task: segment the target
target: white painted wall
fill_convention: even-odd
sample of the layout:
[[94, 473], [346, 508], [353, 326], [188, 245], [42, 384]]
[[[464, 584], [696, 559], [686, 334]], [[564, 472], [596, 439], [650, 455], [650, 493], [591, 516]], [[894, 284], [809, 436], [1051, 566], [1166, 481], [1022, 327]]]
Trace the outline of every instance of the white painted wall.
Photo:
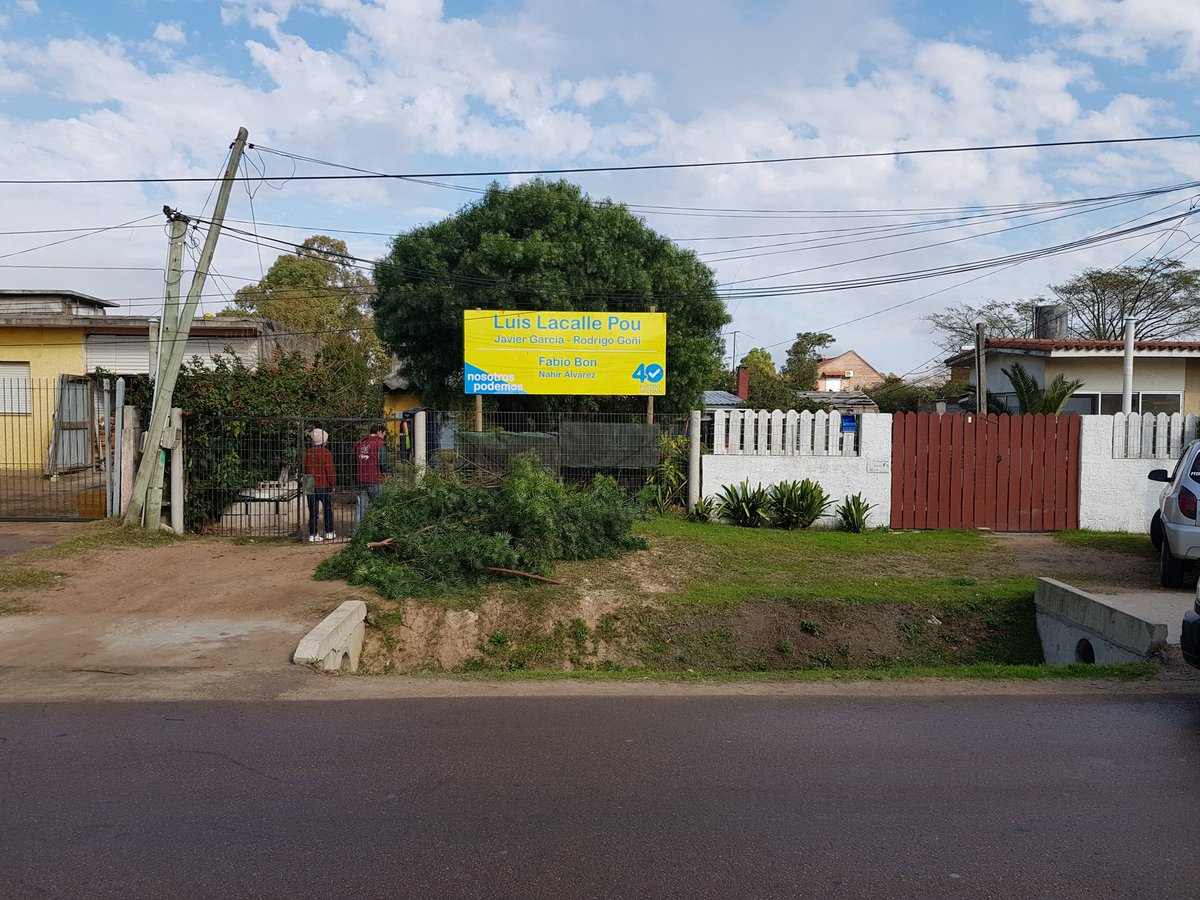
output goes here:
[[[767, 486], [786, 480], [815, 479], [839, 504], [845, 496], [861, 492], [866, 500], [875, 505], [869, 524], [877, 526], [891, 521], [891, 414], [864, 414], [861, 418], [862, 440], [860, 457], [705, 455], [702, 459], [702, 496], [716, 496], [724, 486], [748, 480], [752, 486], [760, 483]], [[1113, 416], [1082, 416], [1080, 477], [1079, 524], [1082, 529], [1147, 533], [1162, 484], [1147, 480], [1147, 474], [1154, 468], [1173, 468], [1174, 460], [1152, 459], [1117, 459], [1113, 457]], [[832, 517], [825, 517], [821, 524], [832, 524]]]
[[[1068, 379], [1083, 378], [1084, 385], [1081, 391], [1085, 393], [1095, 392], [1120, 393], [1123, 388], [1123, 358], [1119, 356], [1104, 358], [1057, 357], [1045, 362], [1044, 377], [1047, 382], [1061, 374]], [[1137, 356], [1134, 362], [1134, 390], [1142, 393], [1183, 392], [1185, 385], [1186, 360]]]
[[[783, 481], [811, 479], [819, 483], [834, 500], [831, 510], [847, 496], [860, 493], [867, 502], [875, 505], [870, 514], [869, 526], [887, 525], [890, 521], [891, 493], [892, 415], [878, 413], [861, 415], [861, 455], [857, 457], [706, 455], [702, 458], [702, 496], [717, 495], [724, 486], [748, 480], [751, 486], [758, 484], [769, 486]], [[833, 525], [833, 516], [826, 516], [818, 524]]]
[[1157, 506], [1157, 499], [1163, 484], [1149, 481], [1146, 475], [1154, 468], [1173, 468], [1175, 460], [1137, 459], [1114, 459], [1112, 446], [1113, 416], [1082, 416], [1081, 443], [1079, 522], [1081, 528], [1106, 531], [1148, 532], [1150, 521]]

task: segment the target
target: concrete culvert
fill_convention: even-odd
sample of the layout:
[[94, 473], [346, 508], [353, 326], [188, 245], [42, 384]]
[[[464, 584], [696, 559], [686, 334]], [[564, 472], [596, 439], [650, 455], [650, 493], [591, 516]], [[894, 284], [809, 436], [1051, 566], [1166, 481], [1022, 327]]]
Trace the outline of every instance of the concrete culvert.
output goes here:
[[1075, 661], [1080, 663], [1095, 664], [1095, 652], [1090, 640], [1083, 638], [1077, 642], [1075, 653]]

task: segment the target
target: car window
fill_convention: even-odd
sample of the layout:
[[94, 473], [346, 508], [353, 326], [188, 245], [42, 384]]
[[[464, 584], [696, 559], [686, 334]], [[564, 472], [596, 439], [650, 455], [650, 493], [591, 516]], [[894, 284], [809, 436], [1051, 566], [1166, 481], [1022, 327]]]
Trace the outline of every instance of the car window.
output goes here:
[[1195, 452], [1197, 448], [1193, 448], [1190, 458], [1189, 476], [1193, 479], [1200, 479], [1200, 453]]
[[1189, 446], [1180, 456], [1172, 470], [1169, 481], [1172, 485], [1176, 484], [1183, 468], [1183, 464], [1191, 455], [1193, 459], [1192, 465], [1193, 471], [1193, 477], [1196, 477], [1194, 470], [1197, 464], [1196, 459], [1193, 455], [1194, 447]]

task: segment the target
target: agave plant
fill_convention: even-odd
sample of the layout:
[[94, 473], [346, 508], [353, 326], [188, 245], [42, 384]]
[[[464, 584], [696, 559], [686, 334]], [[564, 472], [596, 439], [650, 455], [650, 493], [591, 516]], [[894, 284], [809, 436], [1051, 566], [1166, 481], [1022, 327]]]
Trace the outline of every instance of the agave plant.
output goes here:
[[769, 507], [773, 523], [777, 527], [788, 529], [799, 527], [807, 528], [823, 515], [832, 502], [831, 498], [817, 482], [808, 479], [801, 481], [782, 481], [771, 487], [769, 498]]
[[744, 527], [758, 527], [768, 521], [768, 513], [769, 497], [767, 489], [760, 484], [751, 489], [747, 480], [737, 485], [726, 485], [719, 494], [719, 514], [730, 520], [733, 524]]
[[875, 504], [866, 503], [861, 493], [851, 496], [847, 496], [835, 511], [840, 529], [846, 531], [854, 533], [861, 533], [866, 530], [868, 517], [871, 510], [875, 508]]

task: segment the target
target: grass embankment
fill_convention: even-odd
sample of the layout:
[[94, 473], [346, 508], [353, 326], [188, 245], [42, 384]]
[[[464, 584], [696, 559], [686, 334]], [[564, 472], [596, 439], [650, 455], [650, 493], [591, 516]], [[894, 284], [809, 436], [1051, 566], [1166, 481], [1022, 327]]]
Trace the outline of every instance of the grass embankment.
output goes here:
[[[566, 586], [508, 584], [408, 604], [477, 612], [479, 637], [460, 670], [507, 674], [537, 672], [573, 675], [761, 678], [928, 677], [1021, 678], [1066, 677], [1141, 677], [1153, 670], [1150, 666], [1090, 667], [1042, 667], [1032, 596], [1038, 575], [1097, 578], [1100, 571], [1138, 573], [1149, 565], [1144, 536], [1073, 533], [1038, 539], [1042, 552], [1032, 558], [1009, 538], [977, 532], [876, 532], [786, 531], [698, 525], [665, 516], [638, 525], [651, 549], [616, 559], [559, 564], [556, 575]], [[391, 656], [421, 649], [401, 647], [398, 609], [383, 603], [372, 614]]]
[[164, 531], [153, 532], [138, 528], [123, 528], [119, 520], [111, 519], [81, 525], [76, 533], [53, 545], [26, 552], [0, 562], [0, 615], [31, 612], [35, 607], [23, 599], [22, 594], [51, 588], [61, 583], [66, 576], [52, 567], [54, 561], [88, 554], [107, 549], [160, 546], [182, 539]]

